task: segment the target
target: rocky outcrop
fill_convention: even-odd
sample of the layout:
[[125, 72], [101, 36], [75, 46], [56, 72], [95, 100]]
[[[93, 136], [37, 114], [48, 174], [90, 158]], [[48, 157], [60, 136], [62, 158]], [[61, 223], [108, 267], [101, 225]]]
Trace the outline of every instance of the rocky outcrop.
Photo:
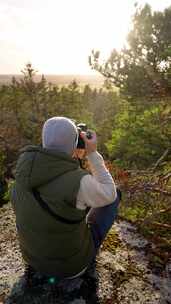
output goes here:
[[107, 237], [98, 255], [97, 259], [96, 274], [93, 269], [89, 269], [89, 273], [68, 283], [63, 285], [46, 283], [38, 284], [29, 289], [25, 285], [25, 279], [23, 275], [24, 267], [18, 245], [15, 229], [15, 219], [9, 203], [0, 209], [0, 271], [1, 275], [0, 280], [0, 303], [13, 304], [18, 303], [27, 304], [31, 303], [66, 304], [85, 304], [92, 303], [112, 304], [116, 303], [125, 304], [146, 304], [167, 304], [171, 303], [171, 260], [164, 267], [155, 266], [151, 266], [149, 255], [149, 248], [153, 248], [155, 245], [149, 242], [136, 232], [136, 228], [127, 222], [121, 221], [114, 224]]

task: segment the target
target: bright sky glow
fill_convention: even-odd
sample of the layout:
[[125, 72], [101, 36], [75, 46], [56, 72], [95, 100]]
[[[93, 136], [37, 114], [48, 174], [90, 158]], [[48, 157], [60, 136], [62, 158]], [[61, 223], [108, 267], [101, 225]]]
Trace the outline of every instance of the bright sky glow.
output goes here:
[[156, 10], [161, 10], [167, 7], [171, 4], [170, 0], [138, 0], [61, 0], [0, 0], [0, 74], [13, 74], [19, 73], [26, 63], [30, 62], [38, 69], [40, 73], [51, 74], [90, 74], [92, 72], [88, 64], [88, 57], [92, 49], [100, 50], [103, 56], [107, 57], [113, 48], [120, 48], [123, 44], [130, 27], [131, 17], [134, 11], [134, 3], [143, 4], [147, 1]]

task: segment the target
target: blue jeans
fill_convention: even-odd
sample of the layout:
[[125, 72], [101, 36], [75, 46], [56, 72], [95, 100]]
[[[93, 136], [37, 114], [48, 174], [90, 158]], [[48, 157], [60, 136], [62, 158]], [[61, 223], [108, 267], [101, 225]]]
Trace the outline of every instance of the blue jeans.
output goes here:
[[92, 234], [94, 242], [96, 253], [105, 238], [107, 234], [117, 217], [118, 211], [118, 206], [121, 199], [121, 194], [120, 190], [117, 189], [117, 196], [116, 200], [112, 203], [103, 207], [95, 208], [91, 208], [87, 215], [87, 216], [86, 220], [90, 227]]

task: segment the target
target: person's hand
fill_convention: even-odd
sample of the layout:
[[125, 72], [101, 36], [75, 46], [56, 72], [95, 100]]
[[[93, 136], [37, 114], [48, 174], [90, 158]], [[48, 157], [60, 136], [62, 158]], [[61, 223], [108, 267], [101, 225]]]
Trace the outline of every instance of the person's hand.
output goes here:
[[85, 149], [88, 155], [89, 154], [93, 152], [97, 151], [97, 142], [96, 133], [93, 131], [91, 131], [92, 138], [90, 139], [88, 139], [85, 132], [81, 132], [80, 136], [81, 136], [85, 143]]

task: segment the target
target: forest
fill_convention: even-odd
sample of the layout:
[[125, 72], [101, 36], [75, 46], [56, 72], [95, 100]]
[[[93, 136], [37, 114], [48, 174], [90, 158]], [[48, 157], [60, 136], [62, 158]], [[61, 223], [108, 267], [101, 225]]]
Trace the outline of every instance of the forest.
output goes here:
[[20, 148], [30, 144], [41, 144], [41, 129], [45, 120], [53, 116], [65, 116], [73, 119], [78, 123], [83, 122], [87, 124], [89, 128], [97, 131], [98, 141], [98, 150], [104, 157], [106, 163], [116, 182], [122, 190], [122, 202], [119, 217], [136, 225], [141, 233], [156, 244], [154, 255], [151, 262], [163, 267], [170, 257], [171, 247], [171, 30], [171, 8], [167, 8], [163, 12], [153, 11], [148, 4], [143, 7], [137, 7], [133, 19], [133, 26], [128, 35], [126, 44], [120, 51], [113, 49], [109, 58], [104, 62], [101, 58], [99, 50], [93, 50], [89, 57], [89, 63], [92, 69], [104, 77], [104, 86], [97, 88], [93, 88], [88, 84], [80, 87], [74, 79], [69, 85], [58, 86], [48, 82], [43, 74], [40, 81], [35, 81], [36, 69], [30, 62], [22, 70], [23, 77], [18, 80], [13, 76], [10, 84], [1, 84], [0, 89], [0, 205], [9, 201], [9, 191], [15, 175], [15, 167]]

